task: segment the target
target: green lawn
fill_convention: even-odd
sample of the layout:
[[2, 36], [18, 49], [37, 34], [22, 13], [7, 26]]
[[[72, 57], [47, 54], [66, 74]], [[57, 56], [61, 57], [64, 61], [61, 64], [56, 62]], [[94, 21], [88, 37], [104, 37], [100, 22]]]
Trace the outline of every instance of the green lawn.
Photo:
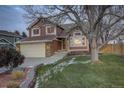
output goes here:
[[[52, 77], [39, 84], [39, 87], [66, 87], [64, 88], [71, 87], [80, 87], [84, 88], [95, 87], [124, 87], [124, 58], [119, 57], [115, 55], [108, 54], [100, 56], [100, 59], [102, 63], [90, 64], [92, 63], [83, 64], [79, 62], [82, 62], [90, 59], [89, 57], [85, 56], [78, 56], [75, 58], [75, 62], [76, 60], [77, 64], [72, 64], [64, 68], [65, 69], [61, 72], [55, 73], [57, 74], [52, 74]], [[68, 62], [73, 57], [66, 57], [61, 60], [59, 60], [56, 64], [52, 65], [48, 65], [40, 68], [37, 70], [38, 74], [38, 78], [39, 77], [48, 69], [52, 68], [56, 65], [62, 62]], [[40, 80], [38, 81], [40, 82]]]

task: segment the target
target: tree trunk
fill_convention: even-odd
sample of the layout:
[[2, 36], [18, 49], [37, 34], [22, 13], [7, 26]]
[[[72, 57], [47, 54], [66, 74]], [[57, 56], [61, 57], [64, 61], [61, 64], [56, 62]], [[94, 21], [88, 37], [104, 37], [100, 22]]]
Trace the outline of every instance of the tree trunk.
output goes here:
[[91, 61], [94, 62], [98, 62], [99, 61], [98, 54], [98, 49], [96, 48], [93, 49], [92, 47], [91, 52]]
[[99, 60], [98, 53], [98, 49], [96, 41], [96, 38], [93, 38], [91, 44], [91, 62], [98, 62]]
[[91, 44], [89, 42], [89, 53], [91, 53]]

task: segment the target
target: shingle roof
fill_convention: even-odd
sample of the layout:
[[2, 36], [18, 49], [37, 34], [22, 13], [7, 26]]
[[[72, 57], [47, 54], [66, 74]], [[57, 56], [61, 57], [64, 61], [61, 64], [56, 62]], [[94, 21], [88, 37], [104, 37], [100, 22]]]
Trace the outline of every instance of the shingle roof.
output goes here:
[[63, 33], [61, 33], [57, 36], [52, 35], [51, 37], [51, 35], [47, 36], [43, 36], [29, 37], [25, 38], [21, 40], [22, 42], [25, 41], [31, 41], [44, 40], [53, 40], [57, 38], [65, 38], [66, 37], [69, 30], [75, 26], [75, 24], [73, 23], [67, 23], [69, 24], [64, 24], [60, 26], [65, 30], [61, 32]]
[[0, 34], [10, 36], [21, 37], [21, 36], [16, 34], [16, 33], [5, 31], [7, 30], [0, 30]]
[[21, 40], [22, 42], [25, 41], [30, 41], [43, 40], [53, 40], [57, 38], [54, 36], [45, 36], [43, 37], [39, 36], [35, 36], [37, 37], [28, 37]]
[[45, 24], [49, 24], [49, 23], [57, 26], [61, 28], [62, 30], [63, 28], [61, 26], [56, 23], [51, 22], [49, 19], [44, 18], [40, 17], [42, 18], [38, 18], [33, 22], [29, 25], [27, 29], [29, 29], [35, 25], [40, 21], [44, 22]]

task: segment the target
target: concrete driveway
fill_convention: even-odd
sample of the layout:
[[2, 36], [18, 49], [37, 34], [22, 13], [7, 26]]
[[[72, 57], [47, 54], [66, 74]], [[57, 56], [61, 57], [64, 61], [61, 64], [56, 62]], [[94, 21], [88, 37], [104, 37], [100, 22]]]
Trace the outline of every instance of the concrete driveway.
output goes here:
[[65, 56], [66, 56], [67, 52], [59, 52], [50, 57], [44, 58], [25, 58], [25, 59], [24, 63], [19, 67], [25, 67], [23, 68], [27, 67], [32, 68], [38, 65], [42, 64], [47, 65], [48, 64], [52, 64], [61, 59]]

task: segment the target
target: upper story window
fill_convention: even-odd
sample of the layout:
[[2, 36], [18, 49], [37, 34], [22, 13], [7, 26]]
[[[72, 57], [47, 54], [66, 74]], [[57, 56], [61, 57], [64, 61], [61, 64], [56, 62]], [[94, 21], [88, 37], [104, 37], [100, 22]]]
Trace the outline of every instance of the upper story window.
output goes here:
[[75, 31], [73, 35], [76, 36], [81, 36], [82, 34], [82, 32], [81, 31], [77, 31], [76, 33]]
[[46, 26], [46, 35], [55, 35], [56, 33], [56, 28], [52, 26]]
[[81, 35], [81, 33], [75, 33], [75, 35]]
[[40, 29], [38, 28], [33, 28], [32, 31], [32, 36], [40, 36]]
[[82, 35], [82, 32], [80, 31], [75, 31], [77, 32], [73, 32], [73, 36], [70, 36], [70, 46], [73, 47], [79, 47], [86, 46], [86, 37]]

